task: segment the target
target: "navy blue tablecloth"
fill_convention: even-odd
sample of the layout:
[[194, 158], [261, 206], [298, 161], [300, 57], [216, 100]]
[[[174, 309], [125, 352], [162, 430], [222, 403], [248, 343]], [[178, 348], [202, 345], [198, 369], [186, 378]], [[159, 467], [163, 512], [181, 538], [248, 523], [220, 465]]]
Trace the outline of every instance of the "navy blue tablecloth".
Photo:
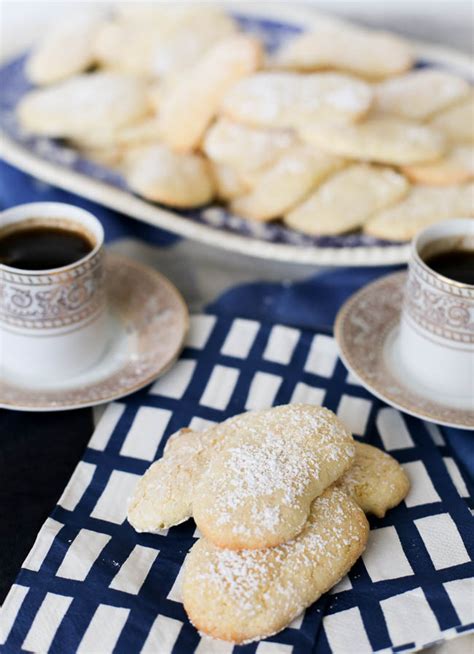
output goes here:
[[[11, 585], [42, 523], [55, 504], [91, 436], [93, 427], [91, 409], [42, 414], [0, 410], [0, 603]], [[343, 268], [328, 272], [319, 272], [302, 281], [291, 283], [256, 282], [237, 285], [214, 299], [208, 309], [221, 315], [237, 316], [289, 325], [303, 329], [331, 330], [336, 313], [343, 301], [359, 288], [393, 269], [381, 268]], [[126, 238], [143, 241], [150, 245], [165, 247], [175, 244], [177, 237], [34, 179], [0, 161], [0, 207], [4, 209], [22, 203], [36, 201], [57, 201], [74, 203], [93, 212], [102, 222], [108, 243]], [[457, 429], [441, 428], [442, 433], [464, 474], [474, 478], [474, 434]], [[252, 263], [243, 259], [242, 265], [248, 267]]]

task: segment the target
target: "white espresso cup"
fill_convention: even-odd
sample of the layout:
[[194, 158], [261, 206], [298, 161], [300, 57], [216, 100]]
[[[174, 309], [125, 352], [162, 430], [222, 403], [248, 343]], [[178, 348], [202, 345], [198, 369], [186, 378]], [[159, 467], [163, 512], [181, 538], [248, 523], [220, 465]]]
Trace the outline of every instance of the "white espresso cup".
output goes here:
[[443, 252], [463, 249], [474, 250], [474, 219], [452, 219], [434, 225], [420, 232], [412, 244], [407, 281], [404, 293], [398, 348], [401, 366], [418, 385], [418, 391], [439, 401], [460, 408], [472, 409], [474, 405], [474, 286], [455, 281], [431, 269], [426, 262], [431, 256]]
[[13, 225], [26, 222], [33, 227], [44, 225], [73, 230], [82, 234], [91, 242], [92, 249], [86, 256], [68, 265], [46, 270], [23, 270], [0, 263], [0, 370], [25, 382], [48, 383], [68, 379], [84, 371], [98, 361], [105, 349], [107, 341], [107, 321], [104, 282], [104, 233], [100, 222], [89, 212], [73, 205], [51, 202], [42, 202], [20, 205], [0, 213], [0, 237], [3, 229], [10, 231]]

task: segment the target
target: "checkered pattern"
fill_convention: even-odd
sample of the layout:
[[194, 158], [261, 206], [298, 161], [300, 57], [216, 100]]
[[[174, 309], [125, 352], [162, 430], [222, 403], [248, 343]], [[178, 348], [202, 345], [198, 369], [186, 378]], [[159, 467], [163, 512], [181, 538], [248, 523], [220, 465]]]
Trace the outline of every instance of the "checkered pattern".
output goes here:
[[[199, 314], [193, 318], [187, 346], [175, 368], [150, 387], [108, 407], [52, 516], [46, 521], [2, 609], [0, 644], [7, 653], [27, 650], [65, 654], [71, 652], [183, 654], [229, 654], [233, 652], [265, 654], [351, 653], [360, 654], [376, 651], [407, 651], [474, 629], [471, 558], [473, 541], [472, 515], [469, 510], [469, 484], [437, 428], [388, 408], [365, 391], [340, 363], [332, 336], [244, 319]], [[192, 520], [171, 530], [165, 535], [136, 534], [125, 520], [126, 501], [139, 477], [162, 452], [167, 437], [183, 425], [200, 429], [240, 412], [294, 401], [326, 405], [335, 411], [361, 439], [384, 449], [401, 461], [413, 484], [408, 499], [382, 520], [372, 519], [368, 548], [346, 578], [281, 633], [265, 641], [241, 647], [202, 638], [186, 619], [180, 596], [181, 564], [198, 535]]]

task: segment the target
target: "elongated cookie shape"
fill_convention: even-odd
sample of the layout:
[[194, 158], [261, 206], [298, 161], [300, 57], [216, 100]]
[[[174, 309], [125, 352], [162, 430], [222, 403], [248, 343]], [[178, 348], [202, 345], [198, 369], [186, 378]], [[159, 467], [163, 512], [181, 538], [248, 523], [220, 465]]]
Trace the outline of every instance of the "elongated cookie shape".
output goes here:
[[83, 72], [95, 62], [94, 43], [97, 34], [102, 24], [102, 18], [95, 12], [93, 13], [83, 13], [55, 24], [41, 39], [27, 59], [25, 71], [28, 79], [35, 84], [40, 85], [55, 83], [75, 74]]
[[169, 439], [162, 458], [152, 464], [138, 483], [129, 504], [127, 514], [128, 520], [136, 531], [155, 533], [183, 522], [192, 516], [192, 508], [193, 490], [210, 455], [210, 448], [213, 444], [212, 433], [208, 431], [198, 432], [183, 428]]
[[410, 121], [398, 118], [386, 117], [372, 117], [361, 123], [350, 125], [339, 126], [331, 124], [312, 123], [299, 128], [301, 139], [334, 154], [351, 158], [395, 165], [406, 165], [437, 160], [443, 153], [446, 147], [444, 135], [433, 128]]
[[237, 643], [244, 643], [267, 637], [282, 630], [300, 613], [334, 585], [345, 575], [365, 549], [369, 531], [364, 513], [352, 499], [342, 491], [331, 487], [313, 501], [308, 519], [302, 531], [295, 539], [272, 548], [235, 551], [217, 547], [205, 539], [198, 540], [187, 555], [184, 566], [183, 587], [184, 606], [190, 620], [199, 631], [213, 637]]
[[435, 115], [429, 124], [445, 133], [450, 142], [457, 144], [467, 144], [474, 143], [474, 92], [471, 92], [464, 100]]
[[148, 114], [138, 120], [123, 126], [109, 129], [105, 128], [87, 131], [76, 134], [71, 140], [80, 148], [89, 148], [93, 149], [108, 148], [122, 148], [124, 156], [126, 153], [126, 149], [138, 146], [156, 144], [159, 140], [159, 127], [158, 122], [155, 116]]
[[159, 124], [157, 118], [154, 116], [146, 116], [139, 121], [133, 123], [120, 128], [116, 131], [115, 140], [115, 144], [122, 146], [133, 146], [139, 144], [149, 144], [156, 143], [159, 139]]
[[297, 144], [285, 152], [276, 162], [259, 176], [250, 192], [235, 199], [230, 206], [232, 211], [236, 214], [256, 221], [268, 221], [283, 215], [298, 203], [331, 173], [345, 166], [345, 161], [341, 158], [313, 147], [302, 144]]
[[125, 3], [117, 3], [114, 9], [115, 18], [125, 24], [140, 28], [150, 25], [159, 28], [161, 32], [168, 34], [186, 24], [191, 20], [195, 19], [197, 15], [204, 13], [208, 16], [218, 11], [212, 7], [204, 7], [200, 4], [188, 3], [150, 3], [129, 2]]
[[144, 5], [122, 9], [118, 8], [118, 16], [104, 27], [99, 34], [96, 43], [97, 57], [103, 66], [137, 74], [156, 76], [162, 78], [176, 74], [193, 64], [218, 40], [236, 31], [236, 25], [233, 19], [217, 8], [203, 5], [177, 5], [158, 3], [148, 6]]
[[[209, 462], [213, 449], [219, 445], [222, 435], [220, 431], [212, 428], [199, 433], [184, 427], [170, 437], [165, 447], [163, 457], [151, 465], [137, 485], [128, 507], [128, 520], [138, 532], [157, 532], [181, 523], [191, 517], [193, 512], [192, 506], [195, 487]], [[387, 511], [400, 503], [409, 490], [409, 481], [404, 471], [395, 459], [378, 448], [354, 440], [355, 456], [349, 469], [334, 484], [352, 497], [366, 513], [372, 513], [379, 517], [383, 517]]]
[[[144, 3], [133, 2], [129, 3], [118, 3], [114, 9], [114, 19], [126, 26], [131, 26], [139, 30], [145, 29], [149, 26], [157, 30], [160, 38], [179, 34], [180, 30], [185, 29], [194, 24], [202, 28], [205, 22], [209, 23], [214, 30], [219, 33], [219, 21], [235, 23], [221, 8], [205, 3]], [[161, 38], [156, 42], [162, 44]]]
[[403, 173], [411, 180], [419, 184], [434, 185], [451, 185], [466, 182], [474, 178], [474, 144], [467, 144], [452, 147], [443, 158], [435, 162], [408, 166], [402, 168]]
[[441, 70], [422, 69], [409, 72], [404, 75], [380, 82], [375, 88], [375, 110], [414, 120], [425, 120], [437, 112], [446, 108], [465, 97], [469, 94], [470, 86], [467, 81], [459, 77]]
[[398, 505], [407, 496], [410, 486], [408, 477], [398, 462], [392, 457], [376, 447], [363, 443], [355, 442], [355, 459], [351, 466], [337, 481], [335, 486], [347, 493], [354, 499], [364, 512], [373, 514], [382, 519], [388, 510]]
[[412, 49], [406, 41], [399, 37], [390, 33], [365, 29], [338, 20], [328, 19], [321, 19], [314, 29], [292, 39], [277, 52], [272, 63], [278, 67], [310, 71], [322, 69], [335, 69], [350, 72], [369, 79], [379, 79], [399, 74], [409, 69], [413, 64], [414, 58]]
[[359, 119], [367, 113], [371, 105], [373, 96], [371, 88], [367, 83], [354, 77], [337, 73], [325, 73], [303, 74], [292, 72], [263, 71], [244, 78], [232, 87], [223, 100], [221, 106], [221, 113], [235, 121], [258, 127], [268, 127], [291, 128], [300, 126], [308, 122], [331, 121], [337, 123], [349, 123]]
[[94, 44], [95, 56], [99, 64], [105, 68], [136, 75], [146, 76], [152, 74], [152, 62], [155, 51], [176, 30], [184, 23], [188, 23], [195, 15], [197, 9], [183, 6], [164, 5], [160, 3], [144, 4], [135, 3], [135, 7], [118, 5], [115, 15], [99, 31]]
[[98, 132], [102, 129], [108, 131], [116, 129], [139, 119], [147, 113], [149, 107], [146, 86], [141, 80], [117, 73], [104, 72], [79, 75], [49, 87], [27, 93], [17, 107], [18, 116], [23, 128], [33, 133], [53, 137], [73, 137], [92, 131]]
[[219, 40], [236, 32], [237, 26], [233, 19], [222, 11], [215, 7], [201, 5], [187, 12], [178, 25], [166, 35], [155, 48], [152, 54], [150, 65], [151, 73], [161, 78], [165, 78], [171, 75], [176, 75], [191, 66], [213, 46]]
[[469, 184], [441, 187], [413, 186], [407, 197], [399, 203], [374, 215], [370, 221], [364, 225], [364, 232], [383, 239], [403, 241], [412, 239], [418, 231], [430, 225], [442, 220], [461, 217], [474, 217], [474, 184]]
[[98, 32], [94, 44], [94, 57], [102, 68], [133, 75], [144, 75], [148, 73], [152, 55], [156, 42], [162, 32], [153, 25], [137, 26], [124, 23], [115, 19], [104, 24]]
[[251, 190], [252, 184], [248, 175], [245, 180], [241, 173], [231, 166], [224, 163], [218, 163], [211, 159], [210, 163], [216, 189], [216, 196], [223, 201], [228, 202], [239, 196], [246, 194]]
[[312, 500], [320, 494], [348, 468], [354, 455], [354, 446], [351, 434], [332, 412], [327, 409], [309, 405], [295, 404], [246, 413], [228, 420], [213, 428], [214, 435], [221, 440], [212, 451], [209, 462], [194, 490], [193, 516], [202, 534], [218, 546], [233, 549], [249, 549], [273, 546], [295, 537], [303, 528], [308, 517]]
[[[95, 56], [102, 67], [138, 75], [162, 75], [171, 72], [174, 63], [178, 64], [177, 57], [181, 59], [188, 53], [196, 56], [203, 41], [200, 33], [215, 30], [215, 39], [228, 32], [233, 22], [218, 9], [196, 5], [183, 5], [174, 3], [135, 3], [131, 5], [120, 3], [117, 7], [114, 16], [100, 30], [95, 41]], [[183, 53], [184, 39], [187, 34], [188, 41], [187, 51]], [[190, 31], [194, 25], [199, 34]], [[175, 38], [177, 45], [174, 50], [172, 44]]]
[[316, 235], [336, 235], [353, 230], [364, 224], [375, 212], [388, 206], [404, 197], [408, 191], [409, 185], [405, 178], [391, 169], [364, 164], [354, 164], [335, 174], [320, 186], [305, 200], [285, 215], [284, 222], [290, 227], [307, 234]]
[[225, 118], [220, 118], [209, 129], [203, 141], [203, 150], [208, 157], [217, 163], [227, 165], [242, 173], [257, 173], [270, 166], [297, 141], [295, 134], [291, 130], [254, 128], [234, 122]]
[[209, 202], [214, 196], [214, 182], [208, 161], [199, 154], [183, 154], [177, 153], [163, 145], [153, 145], [134, 150], [129, 157], [125, 169], [125, 176], [127, 183], [133, 191], [149, 200], [171, 206], [187, 208], [201, 206]]
[[163, 141], [171, 147], [181, 151], [190, 151], [198, 146], [209, 124], [216, 113], [223, 97], [229, 88], [242, 77], [251, 73], [258, 68], [262, 60], [262, 49], [260, 43], [252, 37], [239, 34], [221, 40], [209, 50], [175, 82], [162, 99], [160, 114], [161, 133]]

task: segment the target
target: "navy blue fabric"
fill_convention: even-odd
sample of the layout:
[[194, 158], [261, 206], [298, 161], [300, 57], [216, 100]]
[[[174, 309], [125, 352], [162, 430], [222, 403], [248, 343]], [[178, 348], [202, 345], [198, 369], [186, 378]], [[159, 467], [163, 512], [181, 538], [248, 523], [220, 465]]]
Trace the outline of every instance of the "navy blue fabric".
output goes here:
[[[275, 404], [289, 402], [299, 383], [324, 392], [324, 404], [337, 412], [346, 397], [366, 403], [368, 410], [362, 440], [384, 448], [384, 432], [379, 421], [384, 405], [350, 379], [342, 363], [338, 360], [330, 377], [307, 371], [306, 361], [315, 337], [328, 336], [323, 330], [300, 330], [289, 365], [267, 361], [263, 355], [274, 323], [268, 321], [260, 323], [248, 355], [244, 358], [222, 354], [222, 346], [235, 321], [231, 316], [218, 316], [203, 348], [187, 347], [180, 358], [182, 362], [196, 362], [189, 381], [179, 394], [147, 388], [114, 405], [123, 408], [100, 450], [95, 445], [86, 450], [82, 461], [94, 468], [93, 476], [73, 510], [57, 507], [52, 514], [60, 529], [38, 570], [23, 569], [17, 579], [17, 585], [28, 590], [5, 646], [7, 654], [17, 652], [27, 635], [47, 593], [73, 598], [55, 634], [49, 652], [63, 654], [75, 651], [100, 604], [127, 610], [125, 625], [119, 632], [114, 652], [126, 654], [140, 651], [159, 615], [178, 621], [179, 633], [172, 638], [171, 654], [192, 654], [200, 643], [200, 636], [188, 622], [181, 602], [173, 596], [172, 590], [186, 553], [195, 541], [194, 523], [190, 521], [169, 530], [167, 535], [137, 534], [123, 518], [109, 517], [103, 508], [97, 514], [97, 507], [112, 490], [108, 486], [114, 474], [142, 475], [150, 462], [123, 453], [124, 442], [141, 410], [170, 411], [170, 418], [153, 458], [161, 457], [168, 436], [194, 419], [219, 421], [246, 409], [255, 375], [264, 372], [280, 379], [281, 383], [273, 400]], [[389, 630], [390, 617], [384, 611], [384, 602], [403, 593], [420, 592], [424, 608], [432, 614], [440, 630], [428, 631], [419, 645], [441, 637], [443, 632], [453, 634], [474, 625], [463, 624], [447, 593], [449, 582], [468, 579], [473, 573], [472, 565], [463, 557], [461, 563], [437, 569], [430, 553], [444, 533], [435, 534], [428, 543], [415, 522], [431, 517], [439, 517], [452, 522], [467, 553], [474, 554], [474, 525], [467, 503], [457, 490], [442, 458], [453, 454], [448, 446], [435, 444], [422, 421], [406, 417], [402, 422], [413, 443], [391, 452], [402, 464], [420, 466], [434, 488], [430, 495], [413, 506], [402, 504], [384, 518], [370, 520], [372, 529], [394, 529], [411, 572], [399, 571], [394, 561], [389, 579], [372, 580], [364, 555], [349, 573], [351, 587], [324, 596], [306, 611], [301, 626], [288, 628], [268, 641], [293, 646], [293, 654], [341, 652], [331, 647], [324, 620], [339, 613], [345, 618], [349, 609], [357, 609], [372, 651], [394, 647]], [[58, 571], [81, 528], [102, 534], [110, 539], [92, 564], [84, 580], [70, 580]], [[158, 554], [137, 595], [110, 587], [116, 575], [137, 545], [158, 550]], [[224, 409], [208, 406], [203, 399], [203, 391], [217, 366], [236, 370], [239, 377]], [[255, 654], [256, 643], [233, 649], [235, 653]], [[410, 650], [415, 645], [409, 640], [394, 644]], [[355, 643], [353, 652], [367, 651]], [[473, 491], [466, 477], [463, 482]]]
[[[209, 310], [228, 315], [239, 315], [260, 320], [269, 319], [282, 324], [317, 330], [331, 330], [337, 313], [343, 302], [359, 289], [381, 276], [402, 268], [403, 267], [341, 268], [324, 272], [305, 281], [289, 284], [283, 282], [278, 284], [258, 282], [237, 286], [231, 289], [210, 305]], [[454, 428], [442, 427], [441, 430], [460, 463], [465, 469], [470, 478], [474, 480], [474, 432]]]
[[[209, 337], [203, 348], [186, 348], [181, 359], [197, 363], [182, 396], [174, 397], [145, 389], [122, 400], [123, 411], [102, 452], [89, 446], [82, 461], [95, 466], [93, 476], [76, 507], [69, 511], [57, 505], [51, 517], [62, 526], [37, 571], [22, 569], [16, 583], [28, 590], [3, 650], [9, 654], [19, 650], [47, 593], [74, 598], [53, 638], [50, 651], [65, 654], [76, 650], [99, 604], [130, 609], [114, 651], [128, 653], [140, 650], [158, 614], [182, 623], [171, 654], [192, 654], [201, 638], [187, 620], [181, 603], [168, 597], [186, 552], [195, 540], [192, 520], [171, 530], [167, 536], [136, 534], [126, 522], [120, 524], [90, 516], [115, 470], [136, 475], [143, 474], [150, 462], [121, 454], [121, 449], [136, 416], [145, 407], [170, 411], [170, 418], [154, 458], [161, 456], [167, 436], [197, 417], [216, 422], [246, 409], [250, 386], [257, 373], [266, 373], [282, 379], [272, 403], [278, 404], [290, 401], [298, 384], [324, 391], [324, 404], [337, 412], [345, 396], [362, 400], [369, 406], [362, 439], [383, 448], [384, 443], [378, 418], [386, 406], [364, 389], [352, 382], [340, 360], [328, 377], [309, 372], [304, 365], [316, 336], [330, 336], [334, 316], [344, 298], [388, 269], [357, 269], [330, 270], [299, 283], [277, 284], [254, 283], [237, 286], [212, 303], [208, 310], [217, 317]], [[394, 647], [381, 603], [389, 597], [420, 588], [439, 626], [440, 632], [462, 631], [474, 627], [462, 623], [444, 585], [473, 575], [469, 562], [437, 570], [414, 521], [431, 516], [450, 516], [465, 548], [472, 558], [474, 541], [470, 498], [461, 497], [442, 459], [454, 459], [472, 498], [473, 452], [471, 432], [441, 428], [442, 445], [434, 443], [424, 422], [404, 415], [403, 422], [414, 444], [391, 452], [401, 463], [421, 462], [440, 500], [409, 507], [402, 504], [383, 520], [371, 519], [371, 528], [394, 527], [414, 574], [373, 582], [362, 558], [350, 573], [351, 588], [322, 598], [306, 612], [301, 628], [289, 628], [269, 641], [293, 646], [293, 654], [324, 654], [332, 650], [322, 618], [357, 607], [372, 650]], [[174, 243], [176, 237], [32, 179], [2, 162], [0, 166], [0, 202], [3, 209], [21, 202], [49, 200], [71, 202], [91, 210], [103, 222], [108, 242], [118, 238], [137, 238], [162, 247]], [[82, 528], [112, 537], [83, 581], [75, 581], [56, 575], [70, 545]], [[137, 596], [109, 588], [111, 582], [137, 543], [160, 551]], [[236, 370], [237, 382], [224, 410], [206, 406], [202, 400], [203, 391], [217, 365]], [[221, 348], [237, 316], [258, 321], [257, 332], [248, 356], [242, 359], [222, 354]], [[263, 354], [275, 323], [299, 328], [297, 342], [288, 365], [265, 360]], [[247, 654], [256, 653], [256, 643], [234, 650]], [[64, 413], [59, 418], [66, 434], [71, 414]], [[395, 647], [411, 648], [410, 641]]]
[[307, 280], [295, 283], [275, 283], [257, 282], [232, 288], [209, 306], [209, 310], [234, 315], [237, 306], [239, 309], [239, 315], [260, 320], [268, 318], [282, 324], [311, 329], [332, 329], [336, 315], [343, 302], [357, 290], [381, 276], [403, 268], [399, 267], [382, 267], [338, 268], [322, 272]]

